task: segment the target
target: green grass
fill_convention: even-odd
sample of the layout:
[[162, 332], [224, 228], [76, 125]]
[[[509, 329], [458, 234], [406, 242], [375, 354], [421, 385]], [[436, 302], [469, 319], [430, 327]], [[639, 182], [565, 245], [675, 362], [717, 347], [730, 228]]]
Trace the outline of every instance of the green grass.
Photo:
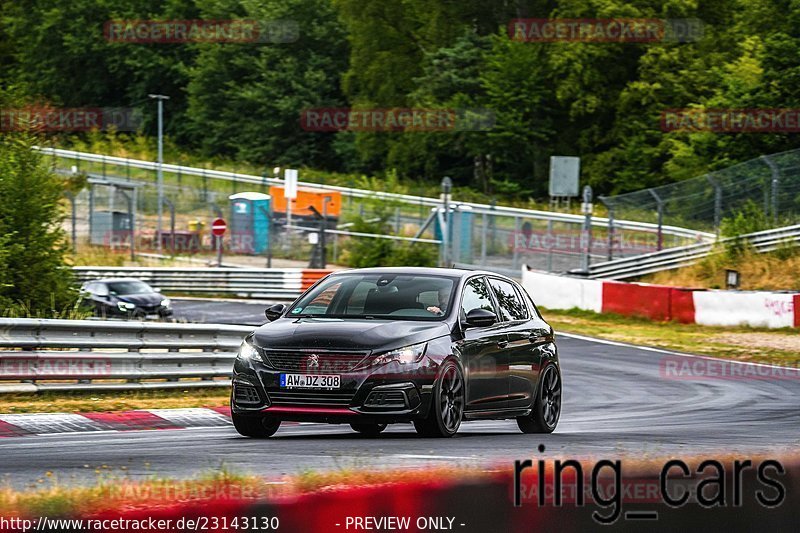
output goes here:
[[742, 361], [795, 365], [800, 364], [800, 329], [775, 329], [740, 327], [714, 327], [672, 322], [658, 322], [647, 319], [609, 314], [600, 314], [576, 309], [567, 311], [542, 309], [543, 315], [556, 331], [568, 332], [611, 340]]
[[63, 393], [21, 394], [0, 394], [0, 413], [8, 414], [13, 413], [91, 412], [162, 408], [216, 407], [228, 405], [230, 392], [228, 388], [218, 388], [154, 391], [131, 391]]

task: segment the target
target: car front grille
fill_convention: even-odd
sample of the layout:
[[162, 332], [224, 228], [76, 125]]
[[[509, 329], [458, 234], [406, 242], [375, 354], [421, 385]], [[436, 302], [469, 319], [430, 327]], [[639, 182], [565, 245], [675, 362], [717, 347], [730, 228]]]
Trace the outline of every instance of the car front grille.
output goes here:
[[264, 354], [269, 365], [278, 370], [305, 372], [317, 374], [335, 374], [352, 371], [367, 356], [367, 352], [333, 352], [306, 350], [299, 351], [265, 350]]
[[353, 398], [355, 393], [338, 390], [333, 391], [319, 390], [282, 390], [280, 391], [271, 391], [268, 393], [273, 405], [315, 406], [332, 407], [345, 407], [349, 405]]

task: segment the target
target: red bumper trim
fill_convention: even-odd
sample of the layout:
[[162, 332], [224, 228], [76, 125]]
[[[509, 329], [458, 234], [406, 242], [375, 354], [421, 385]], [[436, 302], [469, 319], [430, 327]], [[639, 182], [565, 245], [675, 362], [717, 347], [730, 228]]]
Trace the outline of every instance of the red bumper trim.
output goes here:
[[359, 414], [345, 407], [339, 408], [310, 407], [278, 406], [272, 406], [262, 410], [262, 412], [273, 414], [311, 415], [326, 415], [330, 416], [347, 415], [357, 415]]

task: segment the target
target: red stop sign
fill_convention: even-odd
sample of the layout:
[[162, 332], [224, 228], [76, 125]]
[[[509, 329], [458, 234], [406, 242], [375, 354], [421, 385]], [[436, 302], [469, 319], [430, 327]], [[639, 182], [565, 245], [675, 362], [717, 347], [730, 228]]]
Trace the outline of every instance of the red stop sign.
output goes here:
[[218, 236], [222, 236], [226, 232], [227, 226], [226, 221], [220, 218], [216, 218], [212, 223], [211, 227], [213, 235]]

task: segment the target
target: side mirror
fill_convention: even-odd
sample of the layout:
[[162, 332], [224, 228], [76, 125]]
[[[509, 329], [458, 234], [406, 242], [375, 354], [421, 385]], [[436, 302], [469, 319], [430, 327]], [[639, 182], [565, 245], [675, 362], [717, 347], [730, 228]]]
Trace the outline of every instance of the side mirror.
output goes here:
[[275, 304], [265, 310], [265, 314], [266, 318], [270, 321], [274, 321], [282, 316], [286, 309], [286, 304]]
[[497, 319], [495, 313], [481, 308], [476, 308], [469, 311], [466, 316], [466, 323], [468, 327], [485, 327], [493, 325]]
[[156, 287], [151, 287], [152, 291], [156, 293], [160, 293], [161, 291], [161, 289]]

